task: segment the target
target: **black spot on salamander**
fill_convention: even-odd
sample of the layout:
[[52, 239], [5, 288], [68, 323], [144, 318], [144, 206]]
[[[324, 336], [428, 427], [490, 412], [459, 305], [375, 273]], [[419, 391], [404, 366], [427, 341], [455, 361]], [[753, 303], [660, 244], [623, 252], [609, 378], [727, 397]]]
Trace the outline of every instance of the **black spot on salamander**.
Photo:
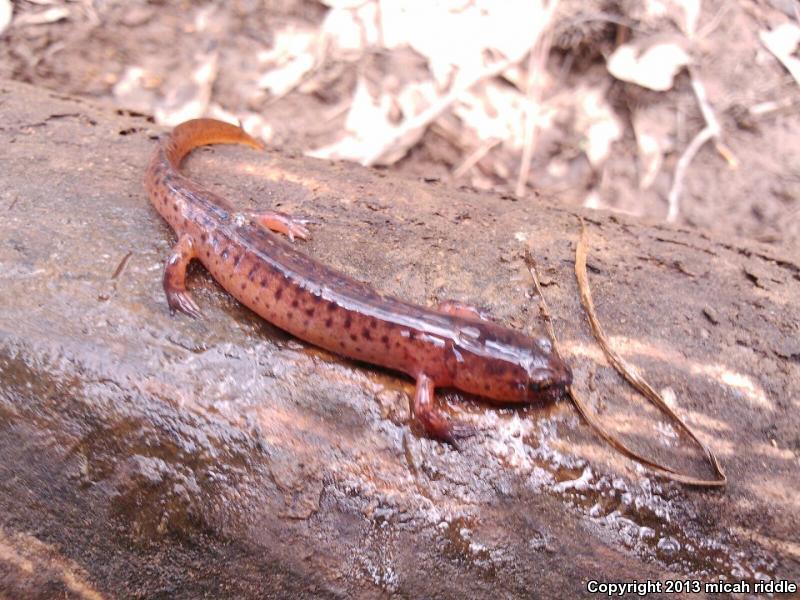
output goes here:
[[356, 341], [357, 340], [357, 336], [354, 334], [350, 334], [350, 338], [352, 341]]
[[297, 308], [299, 305], [299, 301], [295, 298], [291, 303], [291, 305], [293, 308]]
[[364, 339], [369, 340], [371, 340], [371, 335], [369, 329], [365, 328], [362, 331], [362, 335]]
[[389, 344], [389, 338], [386, 334], [381, 337], [381, 340], [388, 348]]
[[235, 255], [233, 262], [233, 268], [238, 267], [242, 259], [244, 253], [240, 253]]
[[255, 280], [255, 276], [258, 269], [257, 266], [253, 266], [249, 272], [248, 274], [248, 278], [251, 282]]
[[268, 281], [266, 277], [262, 277], [260, 284], [262, 287], [266, 287], [268, 283]]
[[313, 307], [311, 308], [307, 308], [305, 311], [306, 315], [309, 317], [313, 317], [315, 313], [315, 309]]
[[274, 295], [276, 300], [280, 300], [280, 299], [282, 296], [283, 292], [283, 288], [281, 287], [280, 287], [276, 290]]
[[246, 282], [242, 282], [240, 288], [241, 286], [241, 290], [245, 290], [246, 288], [246, 284], [247, 286]]
[[287, 320], [292, 320], [293, 316], [293, 314], [292, 312], [288, 312], [286, 315]]
[[330, 302], [329, 304], [328, 302], [327, 309], [328, 311], [333, 312], [337, 310], [339, 308], [338, 307], [335, 302]]
[[351, 327], [352, 323], [350, 315], [348, 315], [345, 319], [344, 324], [343, 324], [345, 329], [349, 329]]
[[332, 318], [327, 318], [325, 321], [325, 326], [326, 328], [330, 328], [331, 327], [333, 322]]
[[501, 376], [505, 374], [506, 370], [506, 365], [499, 361], [490, 361], [486, 366], [486, 370], [489, 374]]
[[204, 244], [206, 242], [208, 238], [208, 234], [206, 232], [202, 232], [204, 233], [201, 233], [201, 240]]
[[228, 258], [230, 253], [229, 254], [229, 250], [227, 247], [222, 251], [221, 255], [221, 259], [225, 262]]
[[373, 330], [374, 329], [377, 327], [377, 323], [378, 324], [376, 319], [372, 318], [370, 322], [370, 326]]

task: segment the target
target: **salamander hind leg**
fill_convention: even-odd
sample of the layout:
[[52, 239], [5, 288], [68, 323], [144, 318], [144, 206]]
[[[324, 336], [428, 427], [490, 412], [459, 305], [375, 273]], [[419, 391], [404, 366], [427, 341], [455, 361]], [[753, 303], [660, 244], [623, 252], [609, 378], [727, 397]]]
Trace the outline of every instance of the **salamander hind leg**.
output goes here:
[[430, 437], [445, 441], [458, 448], [457, 440], [472, 436], [476, 433], [475, 428], [464, 424], [450, 421], [441, 414], [435, 405], [434, 385], [432, 380], [425, 374], [420, 374], [417, 379], [413, 410], [416, 418], [424, 428]]
[[201, 318], [202, 314], [197, 305], [187, 292], [185, 282], [187, 265], [197, 256], [192, 239], [189, 235], [182, 235], [174, 247], [165, 267], [163, 279], [163, 285], [166, 295], [168, 304], [171, 310], [182, 312], [194, 318]]
[[252, 215], [253, 221], [257, 224], [271, 231], [286, 235], [292, 241], [297, 237], [304, 240], [310, 238], [310, 233], [306, 226], [308, 221], [304, 219], [296, 219], [284, 213], [273, 211], [259, 212]]
[[482, 320], [491, 320], [490, 314], [486, 311], [455, 300], [445, 300], [438, 303], [436, 309], [440, 312], [449, 315]]

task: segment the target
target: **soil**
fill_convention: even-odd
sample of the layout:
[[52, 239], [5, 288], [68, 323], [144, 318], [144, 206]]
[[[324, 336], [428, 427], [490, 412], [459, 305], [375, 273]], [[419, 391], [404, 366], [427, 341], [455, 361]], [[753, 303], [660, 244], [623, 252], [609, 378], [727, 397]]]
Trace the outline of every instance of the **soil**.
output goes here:
[[[135, 2], [67, 3], [68, 16], [51, 24], [12, 26], [0, 38], [0, 78], [10, 78], [93, 99], [117, 103], [113, 90], [130, 66], [141, 66], [152, 75], [145, 92], [120, 107], [149, 113], [159, 101], [179, 94], [194, 66], [212, 49], [219, 57], [219, 73], [211, 91], [211, 102], [236, 115], [248, 111], [262, 115], [272, 130], [271, 144], [277, 148], [311, 149], [333, 141], [343, 128], [342, 104], [352, 93], [357, 74], [407, 73], [420, 66], [399, 52], [378, 54], [355, 63], [325, 64], [327, 84], [308, 93], [297, 90], [277, 99], [255, 91], [259, 72], [258, 54], [272, 47], [275, 32], [289, 24], [318, 26], [328, 7], [312, 1], [284, 0], [268, 4], [253, 0], [225, 3], [177, 2]], [[781, 247], [783, 253], [798, 254], [800, 233], [800, 87], [759, 41], [758, 31], [784, 22], [793, 15], [792, 2], [734, 3], [716, 0], [703, 2], [698, 21], [702, 33], [694, 43], [695, 72], [702, 80], [724, 132], [723, 140], [739, 164], [735, 169], [708, 143], [687, 170], [679, 222], [723, 235], [745, 236]], [[547, 69], [561, 77], [563, 89], [576, 89], [583, 83], [608, 79], [608, 98], [626, 123], [625, 132], [601, 170], [592, 169], [581, 156], [580, 139], [562, 133], [533, 159], [533, 189], [523, 201], [543, 192], [568, 205], [582, 204], [589, 189], [596, 191], [602, 207], [656, 219], [664, 218], [674, 167], [682, 149], [704, 125], [686, 73], [678, 77], [674, 89], [666, 93], [650, 92], [637, 86], [613, 81], [605, 71], [604, 60], [624, 31], [612, 22], [589, 20], [582, 30], [568, 14], [561, 22]], [[640, 166], [630, 118], [645, 108], [650, 118], [674, 122], [674, 148], [651, 189], [638, 189]], [[439, 127], [432, 127], [405, 158], [388, 169], [424, 177], [437, 177], [456, 188], [464, 183], [452, 178], [452, 169], [465, 155]], [[487, 183], [500, 193], [512, 191], [518, 165], [511, 164], [508, 179], [495, 177]], [[570, 174], [554, 183], [547, 167], [567, 156]], [[635, 10], [630, 6], [613, 4], [596, 6], [598, 14], [622, 14]], [[19, 16], [43, 11], [39, 3], [19, 2], [14, 9]], [[776, 102], [775, 109], [754, 116], [748, 109], [765, 102]], [[581, 14], [593, 13], [587, 4]]]

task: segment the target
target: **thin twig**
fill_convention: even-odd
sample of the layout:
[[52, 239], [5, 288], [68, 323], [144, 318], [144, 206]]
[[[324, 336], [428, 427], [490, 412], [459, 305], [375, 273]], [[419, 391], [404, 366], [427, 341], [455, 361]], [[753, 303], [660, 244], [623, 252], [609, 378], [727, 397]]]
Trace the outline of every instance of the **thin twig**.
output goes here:
[[674, 222], [678, 218], [680, 198], [682, 192], [684, 179], [687, 168], [701, 147], [715, 135], [714, 130], [707, 126], [696, 135], [684, 151], [677, 163], [673, 180], [673, 184], [668, 197], [668, 211], [666, 219], [669, 222]]
[[553, 345], [554, 351], [561, 358], [561, 353], [558, 344], [549, 310], [543, 292], [538, 275], [536, 262], [528, 246], [525, 247], [524, 259], [534, 282], [535, 287], [540, 300], [539, 306], [541, 315], [545, 325], [548, 335]]
[[453, 178], [457, 179], [463, 176], [489, 152], [503, 140], [496, 138], [492, 138], [485, 142], [470, 154], [452, 173]]
[[680, 197], [682, 192], [685, 175], [689, 165], [702, 146], [712, 138], [716, 139], [716, 146], [718, 151], [726, 160], [732, 168], [738, 167], [738, 162], [732, 152], [720, 142], [721, 127], [707, 98], [704, 86], [697, 76], [689, 69], [690, 80], [702, 114], [706, 124], [705, 128], [696, 135], [684, 151], [677, 163], [672, 186], [668, 198], [668, 211], [666, 220], [673, 223], [678, 217], [680, 206]]
[[540, 107], [542, 92], [541, 75], [544, 71], [552, 42], [553, 29], [551, 26], [552, 18], [558, 4], [558, 0], [552, 0], [548, 3], [545, 15], [545, 24], [537, 42], [530, 51], [527, 72], [528, 83], [527, 88], [527, 98], [524, 115], [525, 121], [523, 148], [519, 171], [515, 188], [515, 195], [520, 198], [524, 193], [530, 171], [531, 161], [535, 147], [537, 128], [534, 112]]
[[799, 101], [793, 97], [788, 97], [775, 101], [767, 101], [756, 104], [750, 107], [748, 111], [752, 116], [756, 117], [768, 114], [782, 109], [791, 108]]
[[695, 37], [701, 40], [711, 34], [719, 25], [724, 17], [726, 17], [733, 5], [732, 4], [724, 3], [708, 23], [697, 32]]
[[[622, 358], [611, 350], [595, 314], [586, 272], [585, 227], [581, 220], [581, 237], [576, 250], [576, 270], [582, 301], [599, 344], [611, 363], [627, 380], [665, 413], [677, 422], [680, 426], [704, 451], [719, 478], [711, 480], [697, 478], [679, 473], [673, 469], [645, 457], [627, 446], [605, 428], [583, 399], [572, 386], [567, 387], [567, 392], [572, 399], [579, 413], [600, 438], [623, 455], [652, 469], [667, 478], [688, 485], [706, 487], [720, 487], [726, 484], [726, 477], [716, 457], [696, 436], [652, 388], [626, 364]], [[531, 275], [540, 300], [540, 312], [556, 356], [562, 356], [555, 333], [550, 312], [539, 279], [535, 260], [526, 246], [524, 259]]]
[[643, 377], [630, 367], [622, 357], [612, 349], [596, 314], [589, 286], [586, 265], [586, 227], [581, 219], [581, 236], [576, 247], [575, 271], [582, 304], [587, 315], [595, 338], [609, 361], [628, 383], [638, 391], [663, 413], [676, 423], [704, 453], [718, 479], [703, 479], [681, 474], [669, 467], [643, 457], [609, 434], [590, 414], [586, 406], [572, 390], [573, 399], [579, 411], [600, 436], [624, 454], [648, 466], [669, 478], [688, 485], [708, 487], [720, 487], [726, 485], [727, 479], [718, 460], [711, 450], [707, 447]]
[[122, 273], [126, 267], [131, 258], [133, 254], [133, 251], [128, 251], [123, 257], [117, 266], [114, 272], [111, 277], [112, 280], [117, 279]]

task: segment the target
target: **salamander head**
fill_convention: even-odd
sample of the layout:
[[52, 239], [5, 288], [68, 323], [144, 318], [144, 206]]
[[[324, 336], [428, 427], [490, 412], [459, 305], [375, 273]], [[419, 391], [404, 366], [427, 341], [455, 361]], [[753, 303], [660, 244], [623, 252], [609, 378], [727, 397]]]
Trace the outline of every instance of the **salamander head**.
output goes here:
[[572, 374], [569, 368], [554, 352], [550, 341], [545, 338], [533, 338], [519, 332], [488, 323], [470, 323], [457, 328], [452, 344], [448, 344], [447, 364], [455, 387], [467, 392], [504, 402], [528, 402], [561, 394], [572, 381]]

